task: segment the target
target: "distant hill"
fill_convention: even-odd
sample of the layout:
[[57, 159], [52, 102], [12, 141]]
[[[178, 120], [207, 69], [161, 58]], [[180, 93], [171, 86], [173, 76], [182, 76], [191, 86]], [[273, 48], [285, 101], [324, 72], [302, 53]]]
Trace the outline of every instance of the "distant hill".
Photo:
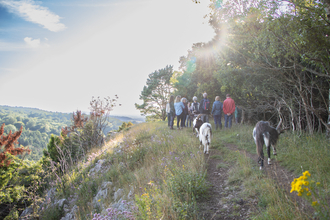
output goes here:
[[[5, 133], [8, 134], [10, 130], [13, 132], [18, 131], [23, 125], [23, 132], [18, 141], [20, 145], [27, 146], [33, 151], [28, 155], [25, 158], [33, 160], [39, 160], [42, 155], [43, 149], [46, 149], [47, 145], [52, 134], [59, 136], [62, 128], [71, 125], [72, 113], [52, 112], [43, 110], [36, 108], [23, 107], [0, 105], [0, 126], [5, 122]], [[111, 131], [116, 130], [125, 122], [131, 121], [134, 125], [143, 121], [143, 118], [138, 117], [134, 118], [123, 116], [110, 116], [109, 119], [110, 125], [105, 129], [104, 133], [106, 134]]]
[[116, 118], [122, 121], [127, 122], [131, 121], [133, 124], [133, 121], [138, 122], [136, 123], [145, 122], [145, 118], [141, 116], [117, 116], [113, 115], [115, 116], [110, 116]]

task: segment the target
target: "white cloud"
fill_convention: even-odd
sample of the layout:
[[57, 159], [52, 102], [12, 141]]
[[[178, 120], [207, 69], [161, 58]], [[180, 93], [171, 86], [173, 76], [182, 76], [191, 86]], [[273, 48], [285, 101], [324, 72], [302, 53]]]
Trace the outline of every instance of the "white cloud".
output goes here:
[[24, 40], [27, 44], [30, 48], [31, 47], [35, 48], [40, 46], [40, 39], [33, 39], [29, 37], [25, 37]]
[[25, 43], [21, 42], [14, 42], [16, 43], [4, 41], [0, 40], [0, 52], [3, 51], [22, 51], [31, 49], [42, 48], [48, 48], [51, 46], [45, 42], [49, 42], [48, 41], [47, 37], [42, 43], [41, 39], [33, 39], [30, 37], [25, 37], [24, 40]]
[[42, 25], [45, 28], [51, 31], [56, 32], [64, 30], [66, 27], [64, 24], [60, 23], [60, 17], [57, 15], [51, 12], [48, 8], [38, 5], [32, 0], [23, 0], [19, 1], [7, 0], [2, 0], [1, 2], [0, 0], [0, 5], [4, 5], [3, 6], [8, 8], [12, 13], [15, 13], [24, 18], [25, 20]]

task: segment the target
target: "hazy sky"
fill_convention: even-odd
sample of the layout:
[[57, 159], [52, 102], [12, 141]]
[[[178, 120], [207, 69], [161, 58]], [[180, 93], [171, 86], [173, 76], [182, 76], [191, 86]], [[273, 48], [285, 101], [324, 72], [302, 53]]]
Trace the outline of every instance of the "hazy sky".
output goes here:
[[189, 0], [38, 0], [0, 0], [0, 105], [32, 107], [50, 111], [71, 112], [80, 109], [87, 112], [92, 96], [102, 97], [118, 95], [122, 106], [116, 108], [113, 114], [120, 115], [139, 115], [139, 111], [135, 110], [134, 103], [143, 103], [138, 99], [149, 74], [168, 65], [174, 65], [174, 70], [178, 69], [180, 56], [186, 55], [193, 43], [206, 42], [212, 39], [214, 33], [204, 16], [209, 12], [208, 5], [210, 0], [201, 0], [201, 4], [196, 4]]

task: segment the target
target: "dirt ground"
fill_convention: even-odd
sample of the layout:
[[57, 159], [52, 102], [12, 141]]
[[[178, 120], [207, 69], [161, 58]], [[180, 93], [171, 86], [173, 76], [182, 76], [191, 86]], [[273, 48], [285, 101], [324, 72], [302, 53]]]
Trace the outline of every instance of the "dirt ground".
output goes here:
[[[243, 198], [240, 196], [243, 189], [242, 184], [228, 184], [228, 180], [230, 165], [220, 159], [221, 157], [220, 151], [216, 149], [211, 149], [210, 154], [205, 156], [207, 163], [207, 180], [210, 184], [209, 193], [209, 197], [198, 200], [199, 214], [198, 219], [209, 219], [207, 220], [216, 219], [250, 219], [250, 213], [257, 211], [258, 202], [258, 198]], [[291, 183], [295, 176], [290, 172], [279, 165], [277, 161], [272, 160], [272, 165], [265, 164], [263, 171], [267, 174], [267, 176], [275, 180], [279, 187], [283, 188], [295, 200], [301, 200], [301, 198], [289, 193], [291, 189]], [[257, 164], [257, 155], [248, 153], [243, 150], [239, 150], [234, 144], [226, 144], [225, 147], [233, 151], [238, 151], [246, 155], [256, 162], [256, 168], [260, 168]], [[223, 164], [220, 168], [216, 168], [219, 163]], [[219, 154], [219, 157], [215, 156]], [[273, 154], [271, 158], [274, 158]]]

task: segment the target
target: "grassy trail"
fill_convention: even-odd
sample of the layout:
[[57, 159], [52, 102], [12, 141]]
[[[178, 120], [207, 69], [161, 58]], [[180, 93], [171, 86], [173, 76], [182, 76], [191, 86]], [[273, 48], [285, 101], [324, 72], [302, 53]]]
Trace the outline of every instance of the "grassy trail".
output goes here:
[[[290, 193], [292, 180], [301, 175], [298, 170], [305, 171], [304, 166], [312, 170], [320, 170], [328, 174], [329, 170], [317, 163], [312, 164], [304, 162], [304, 157], [291, 158], [285, 152], [296, 151], [297, 146], [292, 144], [298, 140], [292, 140], [293, 136], [289, 134], [284, 135], [279, 142], [278, 148], [279, 156], [275, 157], [272, 154], [272, 165], [266, 165], [263, 171], [259, 170], [254, 142], [252, 136], [252, 127], [244, 126], [235, 126], [229, 130], [213, 131], [212, 148], [210, 155], [205, 157], [208, 171], [207, 181], [211, 183], [211, 187], [209, 192], [210, 198], [200, 202], [201, 211], [199, 215], [204, 219], [312, 219], [316, 217], [323, 219], [327, 219], [327, 217], [322, 217], [316, 208], [312, 206], [310, 201], [303, 196], [299, 197], [296, 192]], [[329, 198], [328, 180], [323, 176], [322, 188], [318, 192], [322, 192], [325, 199]], [[313, 177], [319, 181], [320, 174], [316, 172]], [[329, 159], [329, 154], [325, 151], [323, 157]], [[293, 165], [304, 164], [293, 169]], [[314, 144], [314, 148], [318, 147], [322, 147]], [[287, 163], [288, 158], [293, 160]]]

